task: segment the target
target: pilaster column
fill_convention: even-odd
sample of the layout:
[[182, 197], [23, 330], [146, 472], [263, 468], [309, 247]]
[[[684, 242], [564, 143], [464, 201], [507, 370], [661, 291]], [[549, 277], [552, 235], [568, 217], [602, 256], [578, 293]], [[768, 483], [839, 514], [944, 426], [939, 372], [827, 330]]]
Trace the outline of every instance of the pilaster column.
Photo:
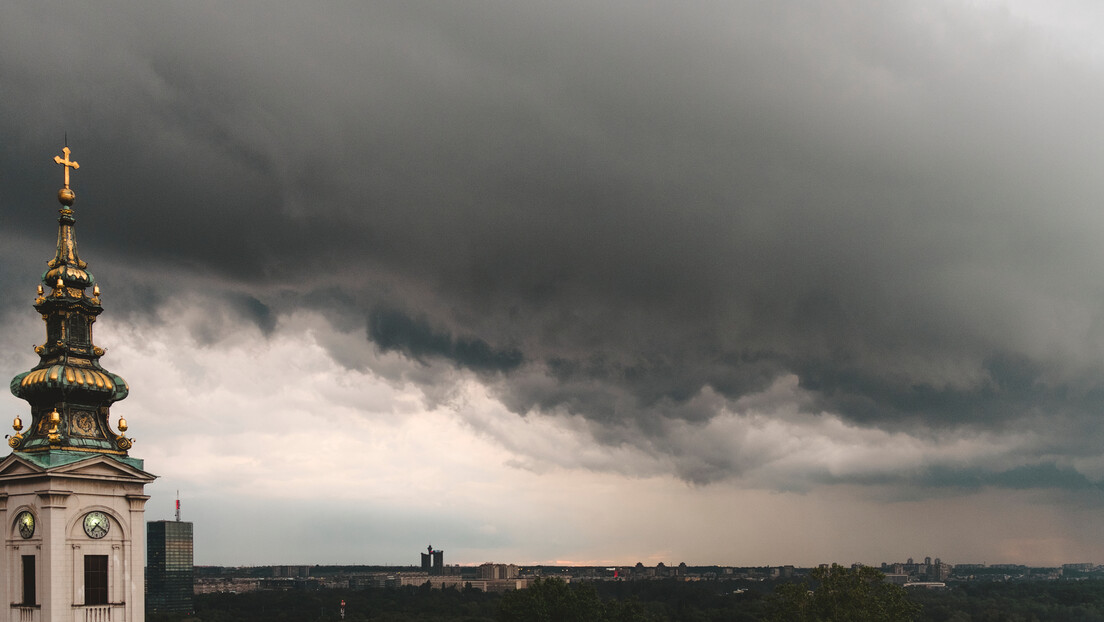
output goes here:
[[[21, 576], [21, 566], [14, 565], [18, 557], [17, 549], [12, 543], [8, 510], [8, 493], [0, 491], [0, 526], [8, 526], [9, 531], [3, 535], [6, 545], [4, 553], [8, 560], [6, 567], [13, 570], [9, 574], [16, 575], [15, 568], [19, 568]], [[6, 620], [10, 618], [10, 603], [14, 602], [13, 593], [15, 588], [13, 584], [14, 576], [0, 578], [0, 606], [4, 607], [3, 614], [0, 618]]]
[[72, 590], [73, 600], [72, 604], [82, 604], [85, 602], [84, 595], [84, 576], [83, 553], [80, 543], [71, 545], [72, 573]]
[[150, 495], [127, 494], [126, 498], [128, 502], [130, 514], [131, 542], [130, 548], [125, 557], [126, 561], [124, 575], [127, 587], [125, 616], [126, 622], [145, 622], [145, 572], [146, 526], [144, 518], [144, 509], [146, 502], [150, 499]]
[[113, 543], [110, 557], [111, 563], [109, 571], [109, 587], [110, 591], [109, 602], [113, 604], [127, 602], [125, 591], [126, 581], [117, 578], [125, 578], [125, 569], [126, 565], [124, 557], [125, 553], [125, 549], [122, 543]]
[[41, 606], [42, 621], [62, 620], [71, 616], [71, 608], [75, 601], [69, 587], [71, 559], [72, 552], [66, 542], [67, 504], [72, 491], [52, 489], [36, 491], [42, 515], [41, 520], [43, 524], [42, 547], [40, 562], [38, 593]]

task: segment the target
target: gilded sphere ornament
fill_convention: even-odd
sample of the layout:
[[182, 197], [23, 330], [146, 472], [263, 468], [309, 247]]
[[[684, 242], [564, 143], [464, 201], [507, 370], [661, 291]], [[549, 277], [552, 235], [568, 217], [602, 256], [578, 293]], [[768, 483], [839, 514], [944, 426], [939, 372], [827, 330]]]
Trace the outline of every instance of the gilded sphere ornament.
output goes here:
[[58, 192], [58, 199], [61, 204], [67, 207], [71, 207], [75, 200], [75, 193], [69, 188], [61, 188]]

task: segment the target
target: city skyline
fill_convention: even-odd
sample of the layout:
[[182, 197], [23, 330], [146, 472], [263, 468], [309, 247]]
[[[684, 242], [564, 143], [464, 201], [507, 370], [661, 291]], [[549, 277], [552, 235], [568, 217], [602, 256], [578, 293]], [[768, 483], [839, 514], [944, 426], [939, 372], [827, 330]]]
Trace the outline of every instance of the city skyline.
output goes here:
[[[1104, 560], [1104, 182], [1104, 48], [1094, 35], [1104, 26], [1104, 10], [1089, 2], [988, 2], [824, 3], [385, 3], [306, 6], [280, 2], [174, 6], [57, 2], [4, 8], [0, 14], [0, 285], [0, 370], [9, 378], [33, 364], [44, 326], [32, 307], [39, 276], [54, 250], [60, 168], [52, 162], [65, 139], [82, 168], [72, 172], [79, 250], [102, 289], [104, 313], [94, 326], [106, 366], [128, 380], [131, 394], [111, 411], [128, 419], [134, 455], [161, 478], [149, 486], [148, 520], [171, 519], [177, 489], [194, 530], [196, 565], [402, 564], [430, 542], [448, 552], [448, 563], [816, 565], [931, 555], [952, 563], [1055, 564]], [[0, 399], [0, 418], [28, 417], [25, 402]]]

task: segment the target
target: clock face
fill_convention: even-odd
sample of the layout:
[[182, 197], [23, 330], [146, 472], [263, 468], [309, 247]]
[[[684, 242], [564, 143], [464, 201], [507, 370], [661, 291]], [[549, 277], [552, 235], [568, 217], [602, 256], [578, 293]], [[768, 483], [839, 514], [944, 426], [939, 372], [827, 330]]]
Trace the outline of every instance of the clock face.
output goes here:
[[110, 527], [109, 518], [103, 512], [94, 511], [88, 513], [84, 518], [83, 525], [85, 533], [91, 538], [96, 539], [103, 538], [108, 532]]
[[31, 538], [33, 536], [35, 529], [35, 516], [28, 511], [22, 511], [17, 517], [16, 521], [20, 535], [25, 539]]

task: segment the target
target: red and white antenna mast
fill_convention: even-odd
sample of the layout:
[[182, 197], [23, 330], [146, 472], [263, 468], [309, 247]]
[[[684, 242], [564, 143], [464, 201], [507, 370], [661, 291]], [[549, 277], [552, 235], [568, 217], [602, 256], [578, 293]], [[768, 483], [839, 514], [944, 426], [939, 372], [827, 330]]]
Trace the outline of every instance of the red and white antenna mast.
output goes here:
[[176, 504], [175, 517], [176, 522], [181, 522], [180, 506], [179, 489], [177, 492]]

